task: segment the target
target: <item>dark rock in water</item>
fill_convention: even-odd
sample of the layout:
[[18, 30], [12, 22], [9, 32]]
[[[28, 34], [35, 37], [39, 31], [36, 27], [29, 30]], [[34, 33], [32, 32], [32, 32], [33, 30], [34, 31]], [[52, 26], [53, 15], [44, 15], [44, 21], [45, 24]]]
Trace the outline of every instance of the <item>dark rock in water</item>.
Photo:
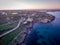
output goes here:
[[44, 41], [42, 41], [42, 43], [43, 45], [47, 45], [48, 44]]
[[41, 35], [40, 36], [41, 39], [45, 39], [45, 37]]

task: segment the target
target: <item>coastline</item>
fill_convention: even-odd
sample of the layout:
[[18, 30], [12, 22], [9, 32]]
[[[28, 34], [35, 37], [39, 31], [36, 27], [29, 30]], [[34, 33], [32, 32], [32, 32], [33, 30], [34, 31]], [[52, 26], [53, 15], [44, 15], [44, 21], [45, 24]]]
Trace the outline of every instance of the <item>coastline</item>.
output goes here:
[[[16, 44], [24, 44], [24, 42], [30, 33], [31, 31], [31, 28], [33, 28], [33, 25], [34, 23], [39, 22], [44, 24], [49, 23], [55, 19], [55, 17], [49, 14], [46, 14], [44, 11], [45, 14], [44, 15], [48, 15], [43, 17], [43, 18], [40, 18], [39, 14], [38, 17], [34, 17], [32, 22], [30, 22], [29, 21], [27, 23], [30, 23], [24, 27], [24, 31], [22, 31], [22, 33], [24, 35], [21, 40], [19, 41], [19, 43]], [[46, 20], [46, 22], [43, 21], [45, 19], [49, 19], [49, 20]], [[49, 16], [50, 18], [47, 18]], [[18, 38], [16, 39], [17, 40]], [[13, 44], [14, 42], [12, 43]], [[42, 15], [40, 14], [40, 15]], [[43, 18], [45, 18], [43, 19]], [[51, 20], [49, 21], [49, 20]]]

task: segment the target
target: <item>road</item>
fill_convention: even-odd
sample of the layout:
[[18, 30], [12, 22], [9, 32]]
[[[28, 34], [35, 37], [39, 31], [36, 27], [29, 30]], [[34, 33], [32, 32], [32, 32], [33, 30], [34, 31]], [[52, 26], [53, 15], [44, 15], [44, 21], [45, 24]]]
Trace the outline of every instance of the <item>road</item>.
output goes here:
[[21, 19], [20, 18], [18, 25], [14, 28], [0, 35], [0, 38], [10, 33], [18, 28], [19, 28], [20, 24], [25, 20]]

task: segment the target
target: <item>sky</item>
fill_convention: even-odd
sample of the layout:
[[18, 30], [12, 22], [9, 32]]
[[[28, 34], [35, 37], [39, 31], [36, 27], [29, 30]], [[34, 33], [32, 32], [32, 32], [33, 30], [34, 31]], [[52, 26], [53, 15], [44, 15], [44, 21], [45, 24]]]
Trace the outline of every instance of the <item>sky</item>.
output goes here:
[[0, 0], [0, 9], [60, 9], [60, 0]]

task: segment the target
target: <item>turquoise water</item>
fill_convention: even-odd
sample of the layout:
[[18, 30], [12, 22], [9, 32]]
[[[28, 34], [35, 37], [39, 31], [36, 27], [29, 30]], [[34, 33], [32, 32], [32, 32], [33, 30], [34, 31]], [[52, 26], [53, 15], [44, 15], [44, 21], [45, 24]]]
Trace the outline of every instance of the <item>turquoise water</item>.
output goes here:
[[46, 12], [55, 16], [55, 20], [50, 23], [46, 24], [43, 24], [38, 22], [34, 23], [33, 28], [31, 32], [26, 41], [26, 45], [60, 45], [60, 12]]

